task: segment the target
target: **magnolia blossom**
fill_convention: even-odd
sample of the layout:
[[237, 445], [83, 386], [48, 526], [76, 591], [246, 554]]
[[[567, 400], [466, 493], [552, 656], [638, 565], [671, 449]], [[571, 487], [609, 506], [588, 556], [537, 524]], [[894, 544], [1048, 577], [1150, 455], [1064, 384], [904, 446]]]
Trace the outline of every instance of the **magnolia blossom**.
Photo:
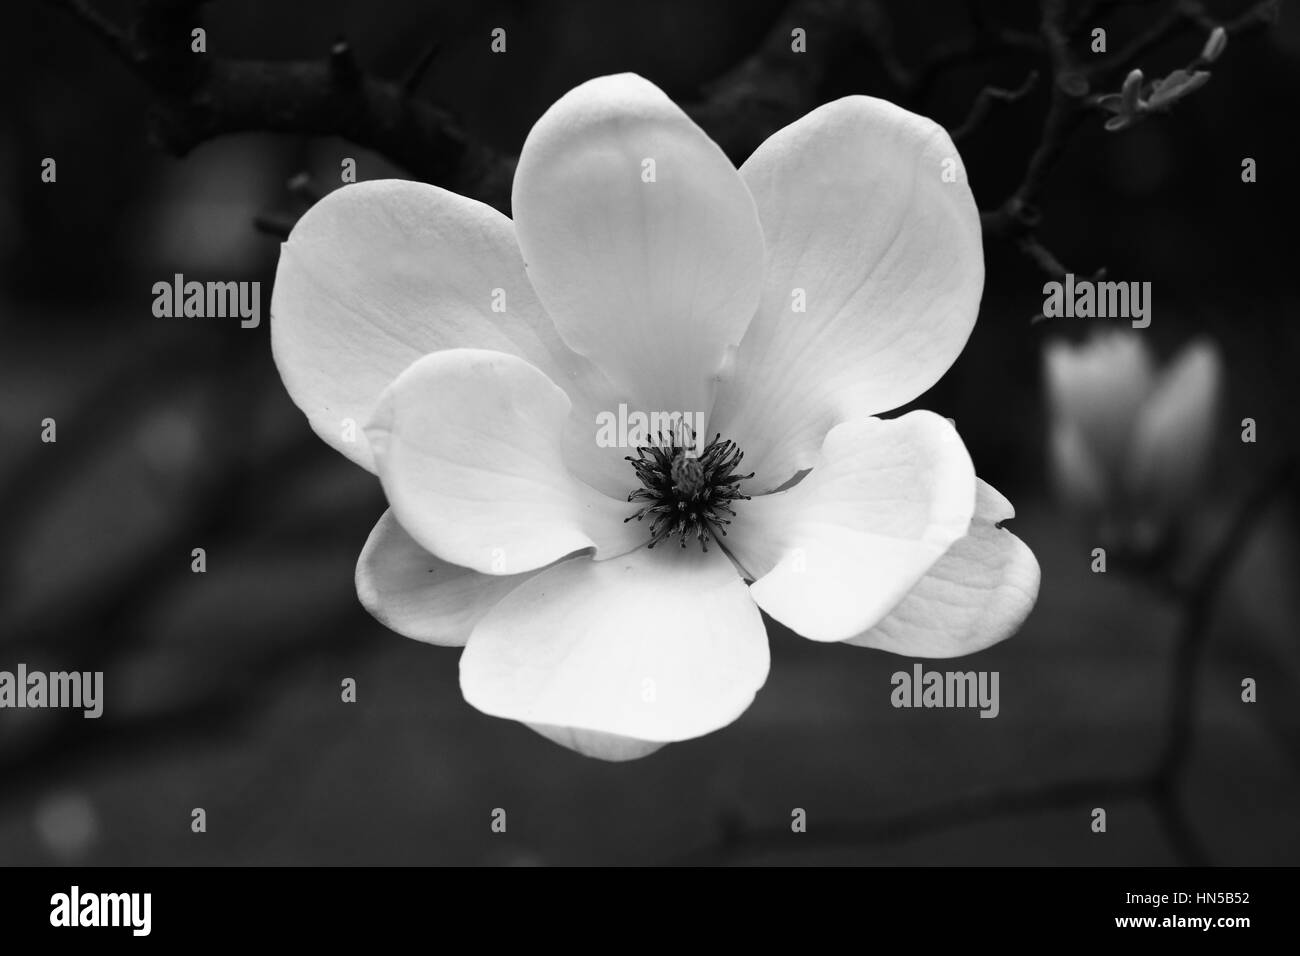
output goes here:
[[[304, 215], [283, 247], [272, 302], [272, 347], [286, 387], [322, 439], [379, 477], [390, 505], [367, 541], [355, 575], [361, 602], [392, 630], [433, 644], [461, 646], [460, 683], [467, 702], [591, 756], [623, 760], [727, 726], [747, 708], [769, 673], [769, 650], [761, 610], [805, 637], [925, 657], [965, 655], [1009, 636], [1035, 602], [1040, 572], [1030, 549], [998, 525], [1014, 515], [1008, 501], [976, 478], [969, 454], [948, 420], [926, 411], [876, 418], [927, 391], [959, 355], [975, 323], [984, 278], [979, 217], [955, 147], [940, 126], [881, 100], [856, 95], [827, 104], [770, 137], [738, 171], [715, 144], [656, 87], [634, 74], [595, 78], [562, 97], [536, 123], [522, 149], [512, 190], [513, 221], [482, 204], [429, 185], [400, 181], [363, 182], [337, 190]], [[698, 456], [678, 445], [622, 449], [596, 439], [598, 422], [621, 407], [702, 413], [709, 441]]]
[[1048, 344], [1043, 357], [1051, 418], [1049, 444], [1055, 482], [1066, 501], [1103, 524], [1109, 538], [1141, 550], [1155, 546], [1173, 519], [1202, 491], [1219, 400], [1222, 365], [1217, 346], [1204, 339], [1187, 344], [1162, 371], [1156, 372], [1151, 352], [1140, 333], [1117, 331], [1097, 335], [1076, 346], [1060, 340]]

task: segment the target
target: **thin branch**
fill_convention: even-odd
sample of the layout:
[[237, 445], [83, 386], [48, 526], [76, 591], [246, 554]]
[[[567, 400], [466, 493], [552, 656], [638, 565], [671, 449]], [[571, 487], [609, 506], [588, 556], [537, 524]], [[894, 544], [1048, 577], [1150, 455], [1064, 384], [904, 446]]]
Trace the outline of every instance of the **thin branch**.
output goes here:
[[288, 192], [307, 206], [313, 205], [323, 198], [323, 194], [315, 182], [310, 172], [304, 170], [291, 176], [286, 184]]
[[1170, 703], [1169, 735], [1157, 768], [1157, 778], [1171, 785], [1185, 768], [1195, 731], [1194, 711], [1198, 666], [1209, 636], [1215, 610], [1233, 567], [1256, 527], [1266, 514], [1275, 497], [1291, 481], [1295, 463], [1289, 460], [1284, 462], [1241, 501], [1229, 522], [1227, 530], [1185, 590], [1181, 624], [1176, 646]]
[[1202, 0], [1177, 0], [1159, 19], [1113, 55], [1097, 62], [1088, 72], [1089, 78], [1095, 80], [1106, 75], [1115, 75], [1135, 65], [1146, 54], [1194, 29], [1207, 34], [1217, 26], [1222, 26], [1229, 37], [1240, 36], [1253, 30], [1275, 22], [1280, 8], [1280, 0], [1257, 0], [1236, 17], [1221, 23], [1211, 16]]
[[[757, 49], [733, 68], [703, 88], [703, 99], [685, 109], [733, 159], [743, 159], [768, 135], [820, 104], [819, 91], [830, 66], [839, 58], [855, 53], [855, 43], [869, 37], [879, 42], [882, 49], [892, 49], [887, 37], [888, 25], [876, 2], [853, 0], [792, 0], [767, 32]], [[804, 52], [792, 50], [794, 30], [803, 30]]]
[[728, 817], [717, 842], [701, 848], [674, 862], [678, 865], [732, 862], [764, 852], [787, 852], [818, 848], [836, 848], [855, 845], [881, 846], [906, 841], [960, 827], [1023, 815], [1077, 807], [1093, 807], [1100, 801], [1139, 800], [1147, 794], [1147, 782], [1142, 779], [1078, 779], [1043, 785], [992, 789], [938, 805], [870, 821], [836, 822], [815, 822], [803, 833], [792, 833], [788, 824], [749, 828], [738, 818]]
[[[1143, 34], [1121, 52], [1088, 69], [1079, 66], [1070, 50], [1065, 0], [1042, 0], [1040, 29], [1052, 69], [1051, 98], [1038, 143], [1029, 158], [1021, 182], [1001, 205], [980, 214], [985, 234], [1014, 242], [1036, 267], [1054, 279], [1068, 272], [1057, 257], [1050, 253], [1035, 234], [1039, 223], [1038, 203], [1049, 178], [1069, 146], [1072, 137], [1097, 104], [1095, 98], [1088, 95], [1098, 77], [1129, 67], [1141, 55], [1186, 29], [1203, 28], [1208, 21], [1200, 0], [1180, 0]], [[1275, 17], [1278, 0], [1260, 0], [1224, 26], [1229, 35], [1237, 35], [1270, 22]]]
[[1042, 272], [1055, 280], [1062, 280], [1068, 271], [1058, 258], [1042, 244], [1040, 240], [1033, 234], [1027, 234], [1016, 241], [1021, 252], [1039, 267]]
[[400, 86], [361, 75], [352, 86], [339, 86], [334, 66], [321, 62], [280, 63], [216, 61], [200, 98], [163, 111], [156, 131], [160, 140], [171, 152], [183, 155], [204, 142], [226, 134], [253, 130], [341, 137], [381, 153], [422, 179], [464, 193], [504, 202], [513, 173], [514, 159], [471, 138], [443, 110], [408, 97]]
[[1036, 86], [1039, 75], [1037, 71], [1031, 71], [1019, 87], [1012, 89], [990, 86], [983, 87], [977, 95], [965, 120], [949, 132], [954, 143], [959, 142], [974, 132], [985, 119], [995, 103], [1010, 104], [1023, 99]]
[[253, 224], [254, 229], [258, 232], [271, 237], [286, 241], [297, 221], [295, 217], [279, 214], [259, 214], [254, 217]]
[[347, 40], [340, 37], [330, 49], [330, 74], [332, 83], [336, 86], [344, 89], [355, 90], [360, 84], [362, 76], [361, 70], [354, 53]]
[[1206, 649], [1216, 606], [1230, 578], [1230, 572], [1278, 493], [1287, 486], [1293, 472], [1293, 461], [1285, 461], [1240, 502], [1225, 532], [1187, 588], [1182, 593], [1182, 617], [1176, 640], [1169, 696], [1166, 741], [1153, 773], [1152, 784], [1165, 833], [1187, 865], [1208, 865], [1210, 856], [1197, 834], [1177, 788], [1189, 761], [1196, 730], [1195, 701], [1199, 686], [1199, 667]]
[[129, 64], [136, 60], [136, 54], [128, 35], [97, 10], [86, 0], [49, 0], [50, 3], [64, 10], [84, 23], [91, 34], [101, 41], [114, 56]]
[[441, 41], [435, 40], [429, 44], [419, 59], [415, 61], [402, 80], [401, 86], [406, 95], [413, 96], [427, 72], [441, 50]]
[[1074, 59], [1069, 47], [1069, 37], [1065, 23], [1066, 5], [1065, 0], [1042, 0], [1041, 6], [1040, 32], [1044, 40], [1057, 82], [1060, 83], [1075, 70]]
[[412, 98], [403, 84], [381, 80], [362, 71], [351, 48], [342, 40], [322, 59], [274, 62], [233, 60], [210, 54], [198, 56], [189, 53], [190, 30], [201, 24], [196, 0], [149, 0], [141, 5], [132, 38], [81, 0], [50, 0], [55, 5], [88, 24], [155, 95], [152, 135], [165, 150], [182, 156], [209, 140], [228, 134], [257, 131], [341, 137], [381, 153], [420, 179], [506, 206], [515, 159], [470, 136], [445, 109]]
[[1010, 196], [996, 209], [981, 213], [985, 234], [1013, 241], [1041, 269], [1056, 279], [1067, 270], [1041, 243], [1034, 234], [1040, 219], [1037, 203], [1048, 176], [1063, 154], [1072, 135], [1084, 117], [1080, 102], [1087, 91], [1087, 84], [1077, 69], [1069, 49], [1064, 23], [1065, 0], [1042, 0], [1040, 30], [1047, 48], [1052, 71], [1051, 97], [1037, 146], [1031, 154], [1021, 181]]

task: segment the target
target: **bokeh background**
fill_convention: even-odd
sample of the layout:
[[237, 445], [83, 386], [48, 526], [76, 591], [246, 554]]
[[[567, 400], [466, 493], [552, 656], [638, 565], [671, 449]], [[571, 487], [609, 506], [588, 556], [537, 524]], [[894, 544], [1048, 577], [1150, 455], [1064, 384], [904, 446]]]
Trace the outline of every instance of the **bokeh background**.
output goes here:
[[[0, 864], [626, 864], [692, 862], [976, 864], [1300, 864], [1300, 581], [1294, 471], [1298, 347], [1293, 124], [1300, 111], [1300, 16], [1284, 6], [1278, 23], [1231, 40], [1208, 85], [1164, 115], [1117, 134], [1091, 116], [1071, 137], [1041, 196], [1040, 240], [1072, 271], [1154, 283], [1154, 320], [1141, 336], [1159, 363], [1199, 336], [1217, 347], [1225, 370], [1198, 496], [1177, 514], [1178, 540], [1162, 552], [1090, 571], [1098, 526], [1063, 502], [1051, 478], [1043, 352], [1050, 340], [1080, 341], [1106, 322], [1035, 318], [1046, 275], [1010, 241], [986, 238], [987, 283], [978, 327], [952, 372], [917, 404], [955, 418], [981, 473], [1018, 505], [1012, 529], [1036, 551], [1044, 576], [1038, 606], [1018, 636], [955, 667], [1001, 672], [1001, 716], [891, 708], [889, 675], [912, 661], [857, 648], [811, 644], [772, 624], [772, 674], [753, 706], [734, 726], [626, 765], [590, 761], [465, 705], [457, 688], [457, 653], [390, 634], [356, 602], [354, 560], [385, 504], [376, 480], [317, 442], [281, 386], [270, 357], [267, 317], [256, 331], [230, 320], [153, 318], [151, 284], [171, 277], [261, 280], [266, 313], [279, 241], [254, 221], [293, 221], [309, 191], [335, 188], [340, 157], [355, 156], [362, 180], [405, 173], [383, 156], [336, 138], [252, 133], [219, 138], [178, 159], [150, 142], [151, 91], [59, 4], [21, 0], [8, 9], [0, 75], [0, 668], [104, 670], [106, 713], [97, 722], [70, 711], [0, 710]], [[552, 100], [591, 75], [633, 69], [692, 105], [756, 50], [788, 10], [781, 0], [652, 3], [220, 0], [205, 10], [209, 56], [320, 59], [341, 35], [366, 71], [396, 79], [436, 40], [440, 47], [416, 94], [446, 106], [477, 139], [510, 154]], [[954, 61], [917, 90], [899, 76], [963, 39], [981, 19], [1034, 36], [1034, 4], [848, 3], [803, 5], [849, 16], [809, 92], [813, 105], [853, 91], [885, 96], [958, 128], [985, 84], [1016, 88], [1034, 68], [1045, 78], [1024, 98], [995, 106], [960, 146], [980, 208], [993, 209], [1020, 183], [1052, 92], [1044, 54], [1016, 46]], [[1118, 49], [1167, 15], [1172, 3], [1101, 3], [1089, 14], [1072, 5], [1073, 51], [1085, 61], [1094, 20]], [[1193, 26], [1146, 50], [1139, 64], [1155, 77], [1194, 58], [1205, 34]], [[739, 163], [767, 130], [733, 111], [717, 135]], [[107, 1], [96, 9], [127, 23], [131, 4]], [[490, 54], [492, 27], [508, 29], [508, 53]], [[40, 159], [57, 158], [57, 183], [40, 182]], [[794, 807], [807, 810], [808, 833], [789, 833]], [[207, 549], [208, 572], [190, 573], [193, 547]], [[358, 680], [358, 702], [340, 702], [342, 678]], [[1241, 679], [1258, 680], [1258, 703], [1241, 702]], [[1259, 441], [1242, 444], [1239, 421], [1255, 418]], [[57, 419], [57, 444], [39, 441], [44, 417]], [[1242, 183], [1240, 162], [1257, 158], [1258, 183]], [[1107, 833], [1090, 831], [1092, 808], [1108, 810]], [[190, 832], [193, 807], [207, 810], [207, 833]], [[496, 807], [509, 813], [505, 835], [488, 828]], [[1210, 5], [1227, 20], [1247, 4]]]

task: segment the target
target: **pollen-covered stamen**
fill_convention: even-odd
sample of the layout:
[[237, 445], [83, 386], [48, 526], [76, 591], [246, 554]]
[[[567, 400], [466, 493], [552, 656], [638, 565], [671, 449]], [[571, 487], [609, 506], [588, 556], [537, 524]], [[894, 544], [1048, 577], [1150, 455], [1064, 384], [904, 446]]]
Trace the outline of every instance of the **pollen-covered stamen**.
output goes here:
[[[731, 440], [723, 442], [719, 433], [697, 457], [689, 454], [689, 446], [661, 435], [661, 444], [637, 448], [637, 458], [627, 456], [643, 486], [629, 494], [628, 501], [642, 501], [647, 503], [624, 521], [652, 516], [650, 548], [676, 534], [683, 548], [692, 537], [707, 551], [709, 540], [726, 535], [725, 527], [735, 515], [731, 502], [750, 499], [739, 491], [740, 483], [753, 477], [753, 473], [741, 476], [735, 473], [744, 455]], [[687, 434], [686, 442], [694, 439]]]

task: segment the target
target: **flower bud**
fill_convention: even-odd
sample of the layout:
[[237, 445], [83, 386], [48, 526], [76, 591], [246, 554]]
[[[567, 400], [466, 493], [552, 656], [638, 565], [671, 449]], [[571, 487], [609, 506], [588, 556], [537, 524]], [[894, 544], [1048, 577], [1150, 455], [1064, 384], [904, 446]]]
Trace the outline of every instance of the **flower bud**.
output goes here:
[[1159, 370], [1143, 336], [1116, 332], [1095, 336], [1082, 344], [1049, 343], [1044, 354], [1049, 417], [1048, 452], [1053, 480], [1064, 503], [1101, 527], [1107, 526], [1129, 546], [1140, 551], [1154, 546], [1166, 531], [1194, 512], [1211, 466], [1222, 390], [1223, 365], [1218, 346], [1206, 339], [1186, 345], [1167, 366]]
[[1139, 95], [1144, 79], [1144, 73], [1139, 69], [1134, 69], [1127, 76], [1122, 87], [1121, 98], [1121, 115], [1131, 116], [1139, 110]]
[[1205, 85], [1210, 80], [1210, 73], [1206, 71], [1197, 71], [1189, 73], [1185, 70], [1179, 69], [1174, 71], [1154, 85], [1146, 105], [1151, 110], [1165, 109]]
[[1225, 29], [1221, 26], [1216, 26], [1210, 34], [1200, 55], [1201, 60], [1207, 63], [1212, 63], [1220, 57], [1226, 47], [1227, 37]]

